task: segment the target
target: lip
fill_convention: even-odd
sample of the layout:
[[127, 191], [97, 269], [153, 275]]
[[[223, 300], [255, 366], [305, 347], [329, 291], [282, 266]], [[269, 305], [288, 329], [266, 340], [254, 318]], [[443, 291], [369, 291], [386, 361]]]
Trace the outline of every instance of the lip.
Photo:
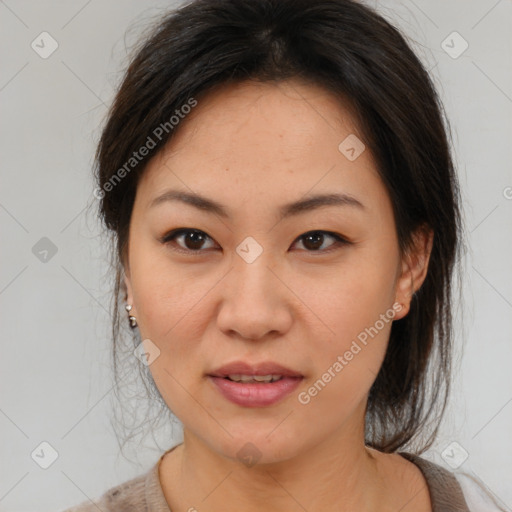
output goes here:
[[225, 365], [210, 373], [209, 376], [218, 377], [225, 377], [231, 374], [240, 374], [254, 376], [262, 376], [272, 374], [282, 375], [284, 377], [303, 377], [303, 375], [296, 371], [292, 370], [277, 363], [267, 361], [252, 365], [243, 361], [236, 361]]
[[226, 399], [240, 406], [249, 407], [265, 407], [277, 403], [293, 392], [304, 377], [284, 377], [280, 380], [272, 383], [249, 383], [235, 382], [223, 377], [217, 377], [209, 375], [209, 379]]
[[[249, 407], [265, 407], [277, 403], [293, 392], [304, 378], [300, 373], [276, 363], [268, 361], [252, 365], [242, 361], [235, 361], [219, 368], [208, 375], [208, 379], [212, 382], [217, 390], [228, 400], [240, 406]], [[225, 378], [228, 374], [240, 374], [254, 376], [262, 376], [272, 374], [277, 374], [284, 377], [278, 381], [270, 383], [249, 383], [235, 382]]]

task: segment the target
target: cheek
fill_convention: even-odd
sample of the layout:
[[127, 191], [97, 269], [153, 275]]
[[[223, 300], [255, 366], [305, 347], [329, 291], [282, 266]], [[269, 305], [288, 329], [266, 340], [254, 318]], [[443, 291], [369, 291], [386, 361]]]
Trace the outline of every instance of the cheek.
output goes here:
[[[323, 269], [318, 272], [302, 272], [300, 276], [289, 276], [288, 281], [294, 283], [294, 291], [308, 310], [301, 318], [310, 318], [312, 323], [309, 327], [313, 329], [313, 322], [318, 333], [318, 338], [327, 340], [326, 348], [334, 346], [340, 351], [361, 333], [372, 326], [380, 319], [382, 314], [387, 314], [386, 325], [390, 324], [389, 318], [393, 318], [393, 309], [395, 280], [394, 275], [395, 263], [392, 257], [379, 259], [377, 250], [371, 251], [366, 247], [351, 253], [337, 265], [327, 270]], [[379, 322], [379, 330], [386, 330]]]
[[354, 336], [338, 336], [330, 341], [324, 343], [311, 352], [311, 356], [315, 362], [315, 373], [307, 380], [299, 391], [298, 402], [309, 408], [309, 414], [321, 415], [342, 421], [353, 412], [358, 405], [365, 399], [381, 367], [386, 351], [392, 319], [386, 320], [374, 320], [371, 324], [355, 329], [355, 325], [344, 330], [349, 331], [360, 331]]
[[220, 271], [209, 270], [202, 265], [173, 263], [165, 248], [143, 241], [133, 249], [130, 258], [130, 264], [134, 302], [136, 306], [138, 323], [142, 334], [147, 338], [154, 339], [160, 344], [169, 339], [181, 338], [181, 334], [185, 329], [186, 335], [189, 339], [200, 332], [200, 320], [206, 317], [198, 313], [203, 306], [203, 300], [208, 290], [212, 290], [221, 276]]
[[307, 293], [313, 283], [303, 287], [300, 292], [313, 312], [317, 312], [321, 322], [314, 321], [318, 335], [311, 337], [310, 345], [304, 348], [313, 363], [314, 373], [302, 388], [304, 401], [325, 411], [335, 402], [338, 406], [331, 413], [344, 415], [358, 404], [368, 392], [378, 373], [384, 359], [395, 312], [392, 306], [394, 301], [392, 264], [387, 269], [386, 265], [377, 266], [371, 258], [359, 257], [345, 267], [340, 267], [331, 277], [323, 282], [322, 293]]

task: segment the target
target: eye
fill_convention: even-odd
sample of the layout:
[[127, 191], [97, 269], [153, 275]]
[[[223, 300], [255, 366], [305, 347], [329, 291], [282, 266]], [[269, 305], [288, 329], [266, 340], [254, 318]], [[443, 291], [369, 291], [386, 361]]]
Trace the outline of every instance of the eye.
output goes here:
[[172, 248], [180, 252], [185, 252], [189, 253], [194, 252], [199, 253], [204, 244], [205, 240], [212, 240], [207, 234], [200, 230], [181, 228], [172, 231], [163, 236], [160, 241], [164, 244], [170, 244], [176, 240], [182, 239], [182, 242], [186, 247]]
[[[159, 241], [165, 245], [178, 244], [178, 247], [172, 247], [173, 250], [186, 253], [201, 253], [206, 241], [214, 241], [206, 233], [200, 230], [188, 228], [180, 228], [171, 231], [163, 236]], [[305, 233], [296, 239], [301, 241], [307, 252], [313, 252], [326, 253], [336, 249], [343, 245], [347, 245], [351, 243], [336, 233], [319, 230]], [[324, 246], [326, 238], [330, 238], [335, 241], [326, 248]]]
[[[340, 246], [349, 244], [351, 243], [339, 235], [328, 231], [317, 230], [308, 232], [302, 235], [297, 239], [302, 242], [308, 252], [315, 252], [326, 253], [336, 249]], [[327, 249], [323, 248], [326, 237], [333, 239], [334, 241]]]

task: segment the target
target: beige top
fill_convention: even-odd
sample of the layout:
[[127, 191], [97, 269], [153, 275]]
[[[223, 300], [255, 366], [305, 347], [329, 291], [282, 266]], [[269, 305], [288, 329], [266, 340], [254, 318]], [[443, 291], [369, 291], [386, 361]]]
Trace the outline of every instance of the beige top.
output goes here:
[[[148, 472], [112, 488], [103, 494], [95, 503], [89, 502], [84, 502], [63, 512], [110, 512], [172, 512], [167, 503], [159, 479], [159, 465], [166, 453], [175, 448], [175, 446], [162, 455], [157, 462]], [[429, 489], [432, 506], [432, 512], [471, 512], [464, 497], [462, 489], [454, 475], [446, 469], [419, 456], [405, 452], [398, 452], [405, 458], [418, 466], [426, 479]]]

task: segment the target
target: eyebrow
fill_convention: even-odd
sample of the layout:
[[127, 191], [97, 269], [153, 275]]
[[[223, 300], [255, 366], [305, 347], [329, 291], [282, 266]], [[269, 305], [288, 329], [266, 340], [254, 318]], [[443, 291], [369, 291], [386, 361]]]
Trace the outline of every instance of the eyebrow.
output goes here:
[[[332, 193], [328, 194], [321, 194], [309, 196], [294, 202], [283, 205], [279, 209], [279, 214], [280, 220], [324, 207], [329, 206], [347, 206], [354, 207], [361, 210], [365, 210], [365, 207], [359, 200], [352, 196], [344, 193]], [[149, 208], [153, 208], [161, 204], [168, 202], [181, 202], [192, 206], [198, 209], [216, 214], [221, 217], [226, 219], [230, 217], [228, 210], [225, 206], [213, 200], [200, 195], [196, 193], [174, 190], [168, 190], [163, 193], [152, 200], [149, 205]]]

